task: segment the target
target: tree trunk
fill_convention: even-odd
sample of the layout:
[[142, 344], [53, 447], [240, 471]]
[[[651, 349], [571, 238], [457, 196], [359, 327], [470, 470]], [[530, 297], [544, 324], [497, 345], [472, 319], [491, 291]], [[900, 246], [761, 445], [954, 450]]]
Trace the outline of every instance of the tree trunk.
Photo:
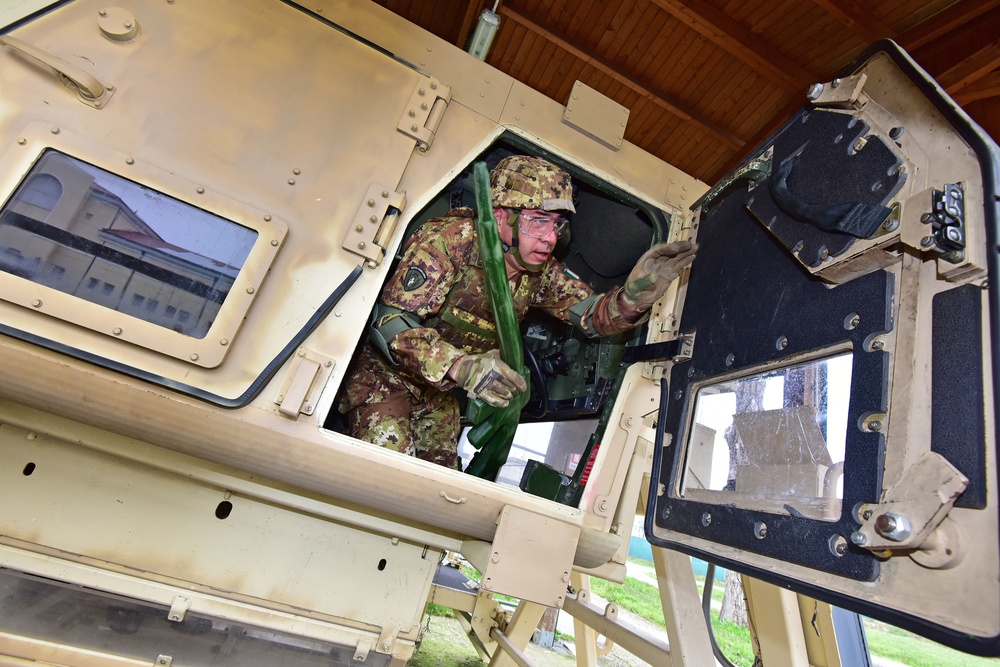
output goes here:
[[725, 581], [725, 589], [719, 618], [743, 627], [748, 627], [746, 602], [740, 574], [732, 571], [727, 571]]

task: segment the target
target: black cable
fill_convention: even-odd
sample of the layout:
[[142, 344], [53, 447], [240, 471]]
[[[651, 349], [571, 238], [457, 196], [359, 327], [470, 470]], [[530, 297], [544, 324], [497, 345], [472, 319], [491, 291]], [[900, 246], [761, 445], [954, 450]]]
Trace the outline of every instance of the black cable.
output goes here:
[[715, 572], [716, 567], [714, 563], [709, 563], [707, 568], [702, 595], [702, 607], [713, 652], [717, 660], [725, 667], [736, 667], [725, 655], [717, 643], [711, 622], [711, 603]]

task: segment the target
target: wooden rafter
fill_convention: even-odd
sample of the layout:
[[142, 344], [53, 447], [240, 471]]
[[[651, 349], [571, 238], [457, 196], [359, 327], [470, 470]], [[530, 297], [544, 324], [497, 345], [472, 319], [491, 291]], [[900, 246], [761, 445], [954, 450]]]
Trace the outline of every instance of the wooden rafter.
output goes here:
[[482, 0], [469, 0], [468, 4], [455, 45], [464, 50], [468, 41], [474, 23], [477, 17], [481, 12]]
[[803, 94], [807, 87], [816, 80], [813, 74], [789, 58], [780, 54], [776, 48], [714, 7], [704, 0], [651, 0], [654, 4], [668, 12], [686, 25], [742, 61], [767, 78], [796, 94]]
[[954, 95], [974, 83], [1000, 66], [1000, 39], [997, 39], [956, 65], [935, 77], [937, 81], [949, 94]]
[[598, 56], [590, 54], [575, 46], [568, 38], [540, 25], [529, 18], [505, 6], [501, 6], [498, 11], [507, 18], [520, 24], [529, 30], [543, 37], [609, 76], [633, 90], [675, 116], [699, 127], [733, 150], [740, 150], [744, 145], [743, 140], [729, 131], [704, 117], [681, 101], [670, 97], [664, 93], [655, 91], [638, 81], [609, 62]]
[[899, 43], [908, 50], [912, 51], [939, 39], [990, 11], [1000, 6], [1000, 0], [959, 0], [959, 1], [916, 25], [899, 36]]
[[964, 105], [977, 100], [995, 97], [1000, 97], [1000, 71], [993, 71], [974, 82], [955, 94], [954, 98], [955, 102], [961, 105]]
[[869, 42], [873, 43], [884, 38], [896, 38], [896, 32], [889, 26], [868, 11], [854, 0], [812, 0], [815, 4]]

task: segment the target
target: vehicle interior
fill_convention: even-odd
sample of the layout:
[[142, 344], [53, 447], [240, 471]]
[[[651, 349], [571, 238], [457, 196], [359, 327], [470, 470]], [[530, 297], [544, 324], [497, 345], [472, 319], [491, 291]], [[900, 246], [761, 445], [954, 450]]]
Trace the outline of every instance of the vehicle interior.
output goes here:
[[[528, 480], [546, 477], [559, 489], [558, 498], [572, 505], [579, 497], [582, 468], [605, 427], [601, 415], [610, 404], [623, 367], [624, 348], [643, 339], [644, 324], [629, 332], [610, 337], [590, 338], [570, 325], [540, 311], [530, 311], [519, 325], [525, 366], [530, 374], [530, 398], [523, 410], [508, 463], [496, 480], [553, 499], [553, 487], [544, 484], [541, 490]], [[538, 155], [567, 170], [573, 178], [577, 212], [572, 215], [568, 231], [562, 235], [553, 256], [599, 294], [623, 283], [640, 255], [669, 232], [669, 214], [639, 200], [507, 132], [472, 161], [438, 196], [413, 217], [403, 238], [407, 238], [429, 219], [445, 216], [449, 210], [476, 204], [471, 165], [484, 161], [489, 169], [505, 157], [517, 154]], [[333, 409], [324, 427], [345, 433], [346, 421]], [[476, 451], [463, 434], [459, 450], [465, 468]], [[463, 426], [468, 426], [466, 392], [455, 390], [463, 413]], [[394, 261], [399, 262], [404, 242]], [[543, 448], [540, 439], [549, 443]]]

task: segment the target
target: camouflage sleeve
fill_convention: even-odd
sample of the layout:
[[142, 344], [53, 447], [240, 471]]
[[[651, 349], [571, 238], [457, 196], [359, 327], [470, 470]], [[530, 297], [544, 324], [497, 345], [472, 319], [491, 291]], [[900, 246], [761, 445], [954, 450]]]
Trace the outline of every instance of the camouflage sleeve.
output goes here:
[[[381, 298], [384, 304], [417, 315], [422, 322], [438, 313], [457, 277], [458, 269], [468, 260], [470, 243], [475, 241], [472, 229], [472, 221], [468, 219], [446, 220], [428, 222], [410, 238], [397, 269], [386, 285]], [[445, 375], [457, 359], [465, 355], [465, 351], [445, 341], [433, 327], [413, 327], [396, 334], [387, 344], [398, 364], [411, 374], [442, 390], [448, 390], [455, 385]]]
[[[617, 287], [603, 294], [596, 295], [587, 284], [573, 276], [560, 263], [553, 261], [543, 277], [540, 289], [533, 305], [546, 311], [561, 320], [571, 322], [590, 336], [599, 335], [604, 336], [616, 334], [633, 328], [646, 318], [647, 314], [634, 309], [623, 297], [623, 288]], [[589, 300], [582, 313], [573, 307]]]

